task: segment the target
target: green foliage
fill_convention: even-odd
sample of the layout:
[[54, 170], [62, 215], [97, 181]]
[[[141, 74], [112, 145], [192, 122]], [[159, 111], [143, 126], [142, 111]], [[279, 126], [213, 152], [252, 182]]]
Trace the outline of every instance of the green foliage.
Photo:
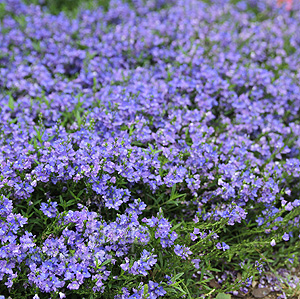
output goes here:
[[80, 6], [83, 6], [88, 8], [92, 8], [98, 6], [102, 6], [106, 11], [108, 8], [109, 4], [109, 0], [41, 0], [43, 1], [35, 0], [24, 0], [25, 3], [30, 4], [30, 3], [42, 5], [43, 7], [47, 7], [47, 8], [51, 14], [55, 14], [56, 15], [63, 11], [67, 13], [68, 14], [74, 15], [77, 11]]

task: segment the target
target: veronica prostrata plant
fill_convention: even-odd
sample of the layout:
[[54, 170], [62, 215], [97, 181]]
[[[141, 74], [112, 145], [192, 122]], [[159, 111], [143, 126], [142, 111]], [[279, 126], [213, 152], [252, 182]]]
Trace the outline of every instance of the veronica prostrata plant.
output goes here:
[[[73, 19], [64, 13], [52, 14], [44, 6], [24, 3], [19, 0], [0, 0], [0, 294], [6, 298], [160, 298], [185, 298], [214, 297], [219, 293], [246, 294], [254, 281], [270, 269], [297, 265], [299, 256], [300, 168], [300, 99], [299, 4], [295, 2], [290, 12], [277, 6], [270, 0], [232, 2], [216, 0], [209, 3], [193, 0], [130, 1], [112, 0], [107, 7], [96, 6], [92, 11], [81, 6]], [[218, 282], [218, 288], [211, 285], [212, 279]]]

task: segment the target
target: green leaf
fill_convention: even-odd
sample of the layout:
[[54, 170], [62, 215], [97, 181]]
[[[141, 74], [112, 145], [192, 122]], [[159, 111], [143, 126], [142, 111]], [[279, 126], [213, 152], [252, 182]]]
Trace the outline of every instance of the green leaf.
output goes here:
[[83, 193], [85, 190], [81, 190], [77, 195], [77, 198], [80, 199], [80, 197]]
[[42, 227], [43, 227], [43, 225], [40, 220], [41, 219], [30, 219], [30, 223], [33, 223]]
[[[184, 294], [185, 295], [188, 293], [182, 289], [179, 285], [173, 285], [175, 284], [171, 285], [174, 286], [172, 287], [178, 290]], [[183, 282], [183, 280], [179, 281], [182, 282]]]
[[77, 200], [78, 199], [76, 195], [70, 190], [69, 191], [73, 197]]
[[177, 278], [178, 280], [183, 274], [184, 276], [184, 272], [180, 273], [179, 273], [173, 276], [171, 279], [172, 282], [176, 282]]
[[176, 182], [172, 187], [170, 199], [171, 197], [172, 199], [176, 191]]
[[148, 285], [147, 283], [144, 287], [144, 294], [143, 292], [144, 298], [146, 298], [146, 294], [147, 295], [149, 291], [148, 286]]
[[231, 295], [230, 294], [220, 293], [216, 296], [216, 299], [231, 299]]
[[160, 265], [163, 269], [164, 267], [164, 262], [163, 258], [162, 253], [163, 252], [159, 251], [159, 257]]
[[39, 53], [41, 52], [41, 50], [40, 41], [32, 41], [32, 45], [35, 51]]
[[5, 10], [6, 4], [4, 3], [0, 3], [0, 19], [1, 21], [6, 14], [7, 16], [7, 11]]
[[172, 232], [177, 229], [177, 228], [183, 224], [183, 222], [181, 222], [177, 224], [171, 228], [171, 232]]
[[14, 110], [14, 106], [15, 102], [12, 96], [13, 95], [9, 95], [9, 99], [8, 106], [13, 112]]

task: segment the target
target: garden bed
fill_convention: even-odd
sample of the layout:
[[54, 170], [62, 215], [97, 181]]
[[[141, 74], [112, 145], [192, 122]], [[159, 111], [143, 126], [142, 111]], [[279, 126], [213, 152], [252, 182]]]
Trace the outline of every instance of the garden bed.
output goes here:
[[257, 288], [268, 288], [265, 296], [294, 297], [299, 295], [299, 280], [297, 272], [299, 262], [300, 160], [300, 3], [294, 3], [290, 11], [270, 0], [248, 1], [149, 0], [111, 1], [103, 7], [98, 5], [80, 6], [74, 11], [54, 13], [45, 6], [24, 3], [19, 0], [0, 0], [0, 294], [5, 298], [160, 298], [220, 298], [259, 296]]

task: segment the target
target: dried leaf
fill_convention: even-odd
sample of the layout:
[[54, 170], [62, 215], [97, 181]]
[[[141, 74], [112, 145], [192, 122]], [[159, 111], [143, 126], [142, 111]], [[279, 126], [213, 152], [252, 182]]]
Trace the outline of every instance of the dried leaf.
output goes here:
[[268, 295], [271, 291], [270, 289], [266, 287], [267, 288], [259, 288], [255, 289], [252, 291], [252, 295], [256, 298], [263, 298]]
[[219, 283], [214, 279], [210, 280], [212, 281], [209, 281], [208, 285], [212, 288], [216, 289], [220, 289], [221, 287]]
[[230, 294], [220, 293], [216, 296], [216, 299], [231, 299], [231, 295]]
[[255, 288], [258, 283], [258, 281], [252, 281], [252, 288]]

